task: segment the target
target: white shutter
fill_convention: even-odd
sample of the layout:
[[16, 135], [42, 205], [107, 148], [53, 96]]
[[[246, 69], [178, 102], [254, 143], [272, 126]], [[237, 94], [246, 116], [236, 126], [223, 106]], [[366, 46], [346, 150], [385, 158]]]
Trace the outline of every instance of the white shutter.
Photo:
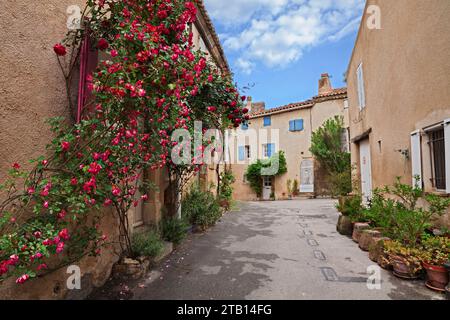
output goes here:
[[366, 106], [365, 103], [365, 97], [364, 78], [363, 69], [363, 65], [362, 63], [358, 66], [357, 73], [357, 85], [358, 91], [359, 105], [361, 111]]
[[[422, 188], [422, 170], [421, 143], [421, 139], [420, 130], [419, 130], [412, 133], [411, 134], [411, 149], [412, 171], [412, 185], [415, 186]], [[416, 181], [416, 177], [418, 177], [421, 179], [418, 181]]]
[[449, 195], [450, 193], [450, 119], [446, 119], [444, 122], [444, 134], [445, 152], [446, 182], [446, 191]]

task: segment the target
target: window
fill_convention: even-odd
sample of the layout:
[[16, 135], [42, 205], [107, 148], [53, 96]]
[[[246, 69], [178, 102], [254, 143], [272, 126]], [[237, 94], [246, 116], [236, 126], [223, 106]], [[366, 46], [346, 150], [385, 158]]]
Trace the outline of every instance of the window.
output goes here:
[[245, 155], [247, 158], [248, 159], [252, 158], [251, 157], [251, 149], [249, 145], [248, 145], [246, 146], [245, 147]]
[[446, 170], [445, 147], [444, 128], [440, 129], [436, 130], [429, 133], [429, 142], [431, 154], [432, 172], [432, 179], [433, 185], [436, 189], [441, 190], [446, 190]]
[[357, 87], [359, 104], [360, 110], [363, 110], [366, 106], [365, 95], [364, 78], [363, 69], [363, 65], [362, 63], [358, 66], [357, 71]]
[[264, 116], [264, 127], [271, 126], [271, 118], [270, 116], [266, 116], [265, 118]]
[[264, 158], [268, 158], [272, 157], [272, 156], [275, 152], [275, 144], [271, 143], [273, 144], [264, 144], [263, 147], [263, 156]]
[[297, 120], [293, 120], [289, 122], [289, 131], [294, 132], [299, 131], [303, 131], [304, 129], [304, 121], [303, 119], [299, 119]]
[[243, 146], [239, 146], [238, 151], [238, 160], [241, 161], [245, 161], [245, 147]]

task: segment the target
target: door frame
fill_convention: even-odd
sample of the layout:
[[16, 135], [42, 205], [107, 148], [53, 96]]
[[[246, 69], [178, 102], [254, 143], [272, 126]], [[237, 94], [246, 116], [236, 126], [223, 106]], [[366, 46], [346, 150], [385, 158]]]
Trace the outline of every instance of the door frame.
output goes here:
[[[262, 186], [262, 200], [267, 201], [271, 199], [271, 197], [270, 197], [273, 191], [273, 186], [274, 180], [273, 182], [274, 177], [270, 176], [263, 176]], [[267, 196], [268, 188], [270, 188], [270, 191]], [[270, 184], [270, 186], [266, 185], [267, 182], [271, 183]]]
[[361, 188], [361, 192], [363, 197], [363, 201], [366, 206], [372, 197], [373, 193], [372, 168], [371, 153], [370, 138], [359, 141], [359, 156], [360, 170]]

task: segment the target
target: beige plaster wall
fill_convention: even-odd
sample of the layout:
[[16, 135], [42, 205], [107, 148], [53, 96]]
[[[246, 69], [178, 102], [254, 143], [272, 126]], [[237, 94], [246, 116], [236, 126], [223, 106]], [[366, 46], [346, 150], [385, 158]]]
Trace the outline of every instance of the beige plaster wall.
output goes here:
[[[450, 0], [435, 0], [431, 2], [416, 0], [369, 0], [367, 5], [374, 4], [381, 7], [382, 30], [369, 30], [363, 23], [348, 71], [348, 92], [350, 109], [350, 129], [352, 137], [357, 137], [371, 128], [370, 140], [372, 164], [373, 187], [379, 187], [393, 182], [397, 176], [403, 176], [404, 182], [410, 183], [412, 179], [411, 172], [411, 161], [403, 156], [398, 150], [410, 150], [410, 136], [411, 132], [439, 122], [450, 117], [450, 61], [449, 57], [450, 47], [450, 20], [448, 16], [450, 9]], [[367, 107], [360, 113], [357, 92], [356, 69], [362, 61], [363, 67]], [[424, 158], [424, 165], [425, 182], [427, 191], [433, 191], [429, 181], [429, 169]], [[359, 153], [358, 144], [353, 144], [352, 161], [358, 165]], [[424, 143], [423, 148], [425, 158], [428, 146]]]
[[[272, 125], [268, 127], [264, 127], [264, 118], [260, 117], [251, 119], [249, 125], [249, 130], [243, 131], [238, 129], [235, 134], [240, 136], [248, 134], [252, 129], [257, 131], [266, 129], [268, 140], [265, 142], [260, 138], [258, 138], [256, 144], [251, 145], [251, 149], [252, 157], [255, 156], [262, 158], [263, 154], [262, 143], [269, 143], [276, 143], [276, 151], [284, 151], [286, 157], [288, 172], [281, 176], [276, 177], [274, 181], [274, 188], [276, 199], [284, 199], [288, 197], [287, 180], [296, 180], [300, 183], [300, 165], [303, 160], [314, 160], [310, 150], [312, 133], [320, 127], [327, 119], [332, 118], [336, 115], [342, 115], [347, 126], [348, 120], [347, 111], [344, 107], [344, 99], [338, 99], [336, 100], [330, 100], [318, 103], [311, 107], [271, 115], [272, 121]], [[248, 165], [256, 161], [256, 159], [251, 159], [244, 164], [236, 164], [232, 166], [236, 179], [234, 186], [234, 196], [236, 200], [248, 201], [249, 200], [257, 200], [256, 196], [248, 184], [244, 182], [244, 175], [247, 169]], [[289, 120], [304, 119], [304, 130], [299, 132], [289, 132]], [[234, 139], [234, 158], [235, 164], [238, 159], [237, 147], [244, 144], [238, 142], [237, 136]], [[273, 141], [271, 141], [271, 130], [278, 130], [278, 140], [276, 132]], [[246, 146], [251, 141], [247, 138]], [[259, 137], [258, 132], [255, 136]]]
[[[69, 5], [84, 6], [84, 1], [74, 0], [24, 1], [0, 1], [0, 4], [0, 94], [0, 180], [5, 179], [5, 174], [13, 162], [18, 162], [25, 168], [31, 168], [27, 161], [45, 153], [45, 146], [52, 138], [50, 130], [44, 122], [49, 117], [60, 116], [71, 117], [67, 101], [64, 80], [53, 51], [53, 45], [63, 39], [67, 31], [66, 23], [67, 19], [66, 10]], [[28, 282], [22, 286], [17, 286], [12, 278], [0, 284], [0, 299], [47, 299], [80, 298], [86, 295], [93, 286], [100, 286], [108, 279], [112, 265], [117, 259], [114, 246], [107, 246], [98, 258], [87, 257], [77, 263], [82, 273], [82, 291], [67, 291], [66, 281], [69, 276], [64, 268], [43, 278]], [[108, 235], [110, 241], [117, 241], [116, 221], [110, 212], [105, 212], [105, 218], [101, 224], [101, 230]]]

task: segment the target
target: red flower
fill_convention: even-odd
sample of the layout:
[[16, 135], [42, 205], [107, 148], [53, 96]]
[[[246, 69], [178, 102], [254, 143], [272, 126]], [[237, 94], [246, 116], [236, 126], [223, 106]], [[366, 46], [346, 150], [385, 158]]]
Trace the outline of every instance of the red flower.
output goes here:
[[60, 218], [61, 220], [64, 219], [65, 215], [66, 217], [67, 212], [65, 210], [61, 210], [60, 213], [59, 212], [57, 216], [59, 220]]
[[59, 56], [65, 56], [67, 53], [66, 47], [61, 44], [56, 44], [54, 47], [54, 52]]
[[90, 168], [89, 168], [88, 172], [94, 175], [97, 175], [101, 170], [102, 168], [103, 167], [96, 162], [94, 162], [90, 164]]
[[58, 235], [59, 235], [59, 237], [65, 240], [68, 240], [70, 237], [68, 230], [66, 228], [62, 230], [61, 230]]
[[214, 112], [217, 111], [217, 108], [214, 106], [210, 106], [206, 109], [210, 112]]
[[37, 268], [38, 271], [45, 270], [43, 269], [48, 269], [48, 266], [45, 264], [40, 264]]
[[67, 152], [68, 151], [70, 147], [70, 143], [66, 141], [64, 141], [61, 143], [61, 147], [64, 152]]
[[250, 111], [246, 108], [243, 108], [242, 111], [243, 114], [246, 114]]
[[16, 163], [15, 162], [12, 166], [13, 168], [17, 170], [21, 168], [20, 164]]
[[36, 188], [31, 187], [27, 189], [28, 194], [30, 195], [34, 194], [36, 190], [34, 189]]
[[76, 178], [72, 178], [71, 180], [71, 184], [72, 186], [76, 186], [78, 184], [78, 180]]
[[118, 187], [114, 186], [112, 189], [112, 194], [117, 197], [120, 196], [121, 192], [121, 191]]
[[8, 260], [7, 264], [11, 265], [15, 265], [18, 264], [19, 260], [19, 256], [15, 254], [13, 255], [11, 255], [9, 260]]
[[103, 38], [101, 38], [98, 43], [98, 48], [101, 50], [106, 50], [109, 46], [109, 44], [107, 40]]
[[60, 254], [59, 253], [63, 252], [64, 248], [64, 244], [65, 246], [64, 242], [60, 242], [57, 244], [56, 253]]
[[18, 284], [22, 284], [26, 282], [30, 277], [28, 274], [25, 274], [23, 275], [16, 280], [17, 285]]

